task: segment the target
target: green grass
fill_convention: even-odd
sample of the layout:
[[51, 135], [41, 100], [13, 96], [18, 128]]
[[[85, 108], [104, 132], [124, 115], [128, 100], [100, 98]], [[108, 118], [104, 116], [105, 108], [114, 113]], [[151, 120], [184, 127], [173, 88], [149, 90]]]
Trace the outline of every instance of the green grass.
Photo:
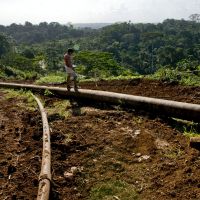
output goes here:
[[165, 153], [163, 156], [170, 159], [176, 159], [183, 155], [183, 151], [179, 148], [177, 149], [173, 149]]
[[90, 194], [89, 200], [113, 200], [117, 199], [124, 200], [136, 200], [138, 199], [138, 195], [133, 186], [123, 181], [118, 180], [114, 180], [114, 181], [111, 180], [106, 182], [100, 183], [96, 185], [91, 189]]
[[67, 145], [69, 143], [73, 140], [73, 134], [71, 133], [67, 133], [69, 134], [65, 134], [65, 138], [63, 142], [63, 143]]
[[169, 82], [176, 82], [180, 84], [180, 85], [195, 86], [200, 86], [200, 77], [199, 75], [194, 73], [190, 73], [186, 71], [181, 71], [177, 69], [161, 68], [152, 75], [148, 75], [147, 78], [155, 80], [159, 80]]
[[185, 136], [190, 138], [193, 137], [200, 137], [200, 133], [190, 132], [185, 132], [184, 134]]
[[[6, 76], [5, 72], [0, 68], [0, 78], [5, 78]], [[1, 66], [0, 65], [0, 67], [1, 67]]]
[[192, 122], [194, 121], [190, 121], [174, 118], [172, 118], [172, 127], [176, 129], [185, 135], [185, 136], [190, 138], [191, 137], [200, 137], [200, 124], [198, 123]]
[[190, 138], [191, 137], [200, 137], [200, 134], [192, 125], [189, 130], [185, 127], [184, 130], [185, 128], [184, 133], [185, 136]]
[[40, 84], [51, 83], [60, 83], [66, 81], [66, 74], [61, 72], [60, 73], [50, 74], [40, 78], [41, 79], [36, 80], [36, 84]]
[[44, 93], [45, 96], [53, 96], [54, 95], [51, 91], [50, 92], [47, 88]]
[[[54, 83], [60, 83], [66, 81], [66, 74], [61, 72], [59, 73], [46, 75], [46, 76], [39, 78], [41, 79], [36, 80], [36, 84]], [[142, 78], [145, 76], [139, 75], [136, 75], [132, 76], [114, 76], [107, 78], [103, 78], [99, 77], [95, 78], [93, 77], [85, 79], [87, 78], [80, 78], [79, 76], [79, 82], [95, 82], [101, 80], [126, 80], [131, 79]]]
[[78, 80], [81, 82], [93, 82], [103, 80], [109, 81], [110, 79], [110, 81], [113, 80], [126, 80], [133, 79], [142, 78], [145, 76], [141, 75], [136, 75], [132, 76], [113, 76], [106, 78], [96, 78], [82, 79]]
[[34, 78], [39, 77], [39, 74], [36, 72], [32, 70], [32, 71], [19, 70], [19, 69], [12, 67], [0, 65], [0, 78], [10, 79], [10, 80], [14, 79], [23, 80], [36, 79]]
[[22, 102], [18, 104], [17, 105], [21, 107], [32, 111], [36, 109], [37, 107], [37, 103], [34, 98], [33, 99], [32, 92], [30, 91], [26, 91], [22, 89], [20, 90], [6, 89], [8, 90], [3, 90], [5, 91], [5, 95], [6, 99], [19, 99], [23, 101], [24, 102]]
[[46, 109], [48, 113], [49, 117], [51, 115], [57, 114], [62, 117], [67, 118], [70, 116], [71, 116], [71, 112], [70, 111], [71, 105], [69, 101], [67, 100], [60, 100], [55, 102], [54, 102], [52, 106], [50, 107], [46, 107]]
[[180, 84], [184, 85], [195, 86], [200, 86], [200, 76], [199, 76], [192, 74], [188, 75], [190, 74], [186, 74], [186, 76], [185, 74], [180, 82]]
[[[117, 76], [113, 76], [105, 78], [97, 77], [98, 78], [93, 77], [89, 78], [79, 78], [79, 82], [97, 82], [101, 80], [109, 81], [116, 80], [125, 80], [141, 78], [145, 78], [153, 80], [157, 80], [169, 82], [176, 82], [180, 84], [180, 85], [195, 86], [200, 86], [200, 76], [190, 73], [179, 72], [178, 70], [164, 69], [163, 68], [159, 70], [154, 74], [152, 75], [146, 75], [148, 76], [141, 75]], [[59, 72], [61, 73], [52, 74], [42, 77], [36, 81], [36, 84], [55, 83], [60, 83], [66, 81], [66, 75], [67, 74]]]
[[[96, 82], [102, 80], [110, 81], [115, 80], [125, 80], [141, 78], [145, 78], [153, 80], [158, 80], [168, 82], [176, 82], [180, 84], [181, 85], [196, 86], [200, 86], [200, 76], [197, 74], [181, 71], [177, 69], [161, 68], [153, 74], [151, 75], [145, 75], [147, 76], [137, 74], [133, 75], [123, 75], [117, 76], [103, 77], [96, 77], [84, 78], [81, 76], [79, 76], [79, 82]], [[36, 84], [55, 83], [60, 83], [66, 81], [66, 74], [63, 72], [58, 72], [54, 74], [45, 75], [47, 76], [42, 77], [36, 81]]]

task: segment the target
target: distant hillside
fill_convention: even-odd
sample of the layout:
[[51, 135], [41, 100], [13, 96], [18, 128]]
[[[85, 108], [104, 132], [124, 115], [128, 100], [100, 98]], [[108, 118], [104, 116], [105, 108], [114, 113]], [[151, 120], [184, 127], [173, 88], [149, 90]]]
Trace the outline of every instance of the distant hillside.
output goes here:
[[45, 22], [41, 22], [40, 24], [36, 24], [36, 25], [26, 21], [24, 25], [20, 24], [16, 24], [14, 23], [9, 26], [6, 26], [0, 25], [0, 33], [3, 33], [11, 37], [19, 44], [23, 43], [27, 44], [42, 43], [47, 41], [63, 39], [81, 38], [87, 36], [93, 35], [99, 30], [96, 30], [106, 26], [111, 25], [111, 23], [82, 23], [62, 25], [57, 22], [53, 22], [49, 23]]
[[111, 23], [75, 23], [77, 24], [73, 24], [74, 28], [86, 28], [99, 29], [106, 26], [113, 24]]
[[11, 37], [19, 44], [23, 43], [28, 44], [40, 43], [53, 40], [66, 39], [78, 38], [86, 36], [88, 36], [94, 32], [96, 32], [97, 31], [93, 29], [87, 30], [89, 29], [84, 30], [84, 28], [79, 29], [75, 28], [71, 25], [70, 24], [66, 25], [59, 24], [58, 22], [50, 22], [52, 23], [42, 22], [39, 25], [35, 25], [29, 22], [25, 22], [25, 24], [24, 25], [20, 24], [16, 24], [14, 23], [9, 26], [6, 26], [0, 25], [0, 33], [3, 33]]
[[[43, 51], [46, 58], [48, 55], [48, 65], [55, 69], [57, 61], [58, 65], [61, 59], [62, 61], [63, 52], [65, 52], [68, 47], [77, 47], [80, 51], [101, 52], [106, 52], [111, 53], [117, 62], [126, 67], [141, 74], [146, 74], [153, 73], [163, 67], [173, 69], [177, 68], [185, 71], [190, 70], [199, 70], [200, 64], [200, 23], [196, 21], [192, 21], [168, 19], [161, 23], [155, 24], [145, 23], [134, 24], [130, 22], [116, 23], [110, 25], [105, 23], [75, 24], [75, 27], [71, 24], [64, 25], [54, 22], [49, 23], [45, 22], [35, 25], [34, 25], [27, 21], [24, 25], [11, 24], [10, 26], [0, 26], [0, 33], [2, 32], [13, 38], [17, 44], [25, 44], [29, 49], [31, 45], [36, 43], [40, 46], [35, 50], [40, 56], [39, 52]], [[92, 61], [97, 59], [96, 55], [92, 58], [87, 55], [82, 59], [87, 58]], [[0, 47], [2, 46], [2, 52], [7, 52], [7, 49], [4, 48], [5, 44], [0, 42]], [[33, 56], [28, 52], [24, 52], [25, 56], [27, 53], [29, 58]], [[101, 26], [105, 26], [103, 28], [93, 29]], [[94, 28], [85, 28], [90, 26]], [[48, 41], [48, 43], [43, 43]]]

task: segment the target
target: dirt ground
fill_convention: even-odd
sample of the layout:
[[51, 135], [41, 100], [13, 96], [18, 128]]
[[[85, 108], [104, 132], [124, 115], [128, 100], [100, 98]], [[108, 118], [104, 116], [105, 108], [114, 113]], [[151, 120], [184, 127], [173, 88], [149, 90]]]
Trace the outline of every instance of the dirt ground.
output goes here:
[[[51, 198], [55, 200], [77, 200], [81, 199], [98, 200], [130, 200], [134, 199], [143, 200], [168, 200], [172, 199], [176, 200], [196, 200], [200, 199], [200, 152], [189, 147], [189, 138], [185, 137], [182, 133], [172, 127], [169, 122], [148, 115], [144, 113], [137, 113], [131, 110], [125, 110], [117, 106], [111, 106], [104, 104], [89, 104], [85, 102], [78, 102], [74, 100], [70, 100], [70, 104], [64, 105], [69, 113], [69, 117], [65, 118], [58, 112], [48, 116], [50, 127], [52, 131], [51, 135], [52, 149], [52, 172], [53, 176]], [[1, 138], [0, 143], [0, 199], [35, 199], [37, 194], [38, 182], [38, 176], [40, 171], [42, 136], [42, 128], [40, 116], [38, 111], [30, 111], [19, 109], [19, 104], [26, 103], [15, 99], [7, 100], [1, 90], [0, 97], [0, 134]], [[91, 83], [80, 84], [82, 88], [100, 89], [146, 96], [152, 96], [162, 98], [167, 98], [175, 100], [199, 103], [199, 95], [200, 91], [199, 87], [193, 88], [169, 85], [163, 88], [162, 83], [154, 82], [147, 84], [144, 90], [145, 80], [139, 80], [137, 84], [133, 83], [128, 85], [125, 91], [124, 87], [128, 82], [124, 81], [114, 82], [109, 84], [104, 82], [99, 82], [97, 87]], [[59, 99], [46, 97], [42, 97], [46, 108], [51, 108], [55, 102], [59, 102]], [[152, 89], [152, 85], [155, 85], [155, 90]]]
[[118, 80], [106, 81], [104, 80], [96, 82], [86, 82], [80, 83], [80, 87], [84, 89], [93, 89], [97, 90], [110, 91], [134, 95], [151, 97], [156, 98], [186, 102], [191, 103], [195, 103], [200, 104], [200, 85], [199, 87], [195, 86], [196, 87], [188, 86], [183, 86], [179, 85], [176, 83], [163, 82], [154, 80], [142, 79], [134, 79], [130, 80]]
[[[189, 139], [160, 119], [151, 119], [147, 116], [142, 116], [132, 112], [126, 112], [122, 110], [112, 110], [105, 106], [91, 108], [74, 102], [72, 105], [72, 116], [66, 120], [51, 120], [51, 126], [53, 130], [52, 137], [52, 145], [54, 156], [53, 160], [54, 178], [55, 184], [53, 188], [54, 194], [54, 199], [128, 199], [142, 199], [147, 200], [152, 199], [181, 199], [200, 199], [200, 155], [199, 151], [189, 148]], [[124, 182], [136, 192], [136, 197], [134, 198], [129, 194], [113, 194], [102, 197], [98, 192], [97, 187], [104, 187], [106, 191], [105, 183], [111, 182], [119, 181]], [[71, 172], [74, 167], [77, 171], [72, 177], [64, 175]]]
[[42, 143], [40, 135], [42, 134], [40, 115], [40, 112], [32, 112], [21, 109], [20, 104], [26, 104], [23, 101], [15, 99], [6, 99], [5, 94], [0, 90], [0, 199], [2, 200], [29, 199], [35, 199], [37, 194], [38, 182], [38, 174], [40, 171], [40, 159]]
[[[90, 81], [86, 82], [80, 82], [79, 85], [81, 89], [89, 89], [115, 92], [140, 96], [144, 96], [149, 97], [164, 99], [177, 101], [198, 104], [200, 104], [200, 86], [186, 86], [180, 85], [176, 82], [164, 82], [157, 80], [153, 80], [141, 78], [142, 79], [138, 78], [137, 79], [121, 80], [109, 80], [111, 81], [102, 80], [94, 82]], [[13, 81], [4, 80], [0, 80], [2, 82], [10, 82], [21, 83], [34, 84], [34, 82], [32, 81], [25, 81], [17, 80]], [[52, 83], [50, 84], [42, 84], [44, 85], [51, 86], [66, 87], [66, 83], [60, 83], [62, 84], [56, 83]]]

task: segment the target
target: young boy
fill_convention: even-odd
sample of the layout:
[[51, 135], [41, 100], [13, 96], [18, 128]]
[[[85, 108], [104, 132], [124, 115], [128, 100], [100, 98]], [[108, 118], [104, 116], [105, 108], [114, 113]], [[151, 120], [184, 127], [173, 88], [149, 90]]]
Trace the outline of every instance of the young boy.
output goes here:
[[72, 56], [74, 52], [74, 50], [72, 49], [68, 49], [67, 53], [64, 56], [65, 68], [67, 75], [67, 88], [69, 92], [71, 87], [70, 86], [71, 78], [73, 79], [74, 85], [74, 90], [77, 91], [78, 91], [77, 82], [77, 75], [74, 70], [74, 68], [72, 62]]

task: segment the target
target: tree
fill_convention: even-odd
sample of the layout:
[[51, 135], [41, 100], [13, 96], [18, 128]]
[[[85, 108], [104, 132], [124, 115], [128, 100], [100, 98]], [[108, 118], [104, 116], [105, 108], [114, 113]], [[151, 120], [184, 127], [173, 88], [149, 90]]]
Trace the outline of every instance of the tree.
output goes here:
[[22, 51], [22, 55], [27, 58], [32, 59], [35, 57], [34, 52], [30, 49], [26, 48]]
[[25, 26], [30, 27], [34, 26], [31, 24], [33, 23], [31, 23], [27, 21], [25, 22]]
[[113, 55], [112, 54], [107, 52], [93, 51], [83, 51], [85, 52], [80, 52], [77, 56], [76, 54], [76, 59], [75, 59], [77, 64], [81, 65], [82, 75], [84, 75], [90, 77], [106, 77], [122, 75], [127, 72], [128, 72], [128, 70], [120, 65], [113, 59]]
[[149, 33], [144, 33], [142, 36], [142, 38], [146, 44], [149, 49], [150, 55], [150, 63], [151, 69], [149, 71], [150, 73], [155, 72], [156, 69], [154, 65], [154, 58], [156, 57], [155, 53], [156, 55], [156, 49], [157, 51], [156, 44], [158, 39], [164, 36], [162, 35], [164, 34], [157, 32], [147, 32]]
[[198, 22], [199, 24], [200, 20], [200, 14], [193, 14], [189, 16], [189, 18], [191, 21]]
[[45, 54], [47, 55], [45, 55], [48, 68], [48, 70], [53, 71], [59, 70], [58, 69], [58, 64], [60, 61], [59, 55], [58, 53], [58, 49], [56, 47], [55, 42], [51, 43], [45, 50]]
[[0, 34], [0, 58], [10, 50], [10, 45], [8, 40], [6, 36], [2, 34]]

